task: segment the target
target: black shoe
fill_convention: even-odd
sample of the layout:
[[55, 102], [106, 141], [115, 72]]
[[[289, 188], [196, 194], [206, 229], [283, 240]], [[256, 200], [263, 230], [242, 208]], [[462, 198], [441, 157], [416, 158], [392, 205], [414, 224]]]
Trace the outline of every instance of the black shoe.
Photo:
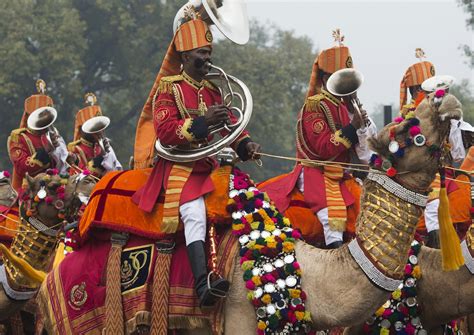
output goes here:
[[336, 249], [341, 247], [342, 245], [343, 247], [343, 242], [341, 241], [336, 241], [334, 242], [333, 242], [328, 245], [327, 244], [327, 249]]
[[216, 304], [218, 300], [225, 297], [229, 289], [230, 285], [228, 281], [222, 278], [212, 281], [208, 273], [205, 249], [205, 245], [203, 241], [196, 241], [187, 246], [188, 255], [195, 282], [195, 289], [200, 301], [200, 307], [210, 307]]
[[440, 249], [439, 230], [434, 230], [430, 232], [429, 232], [427, 236], [427, 238], [426, 245], [431, 248]]

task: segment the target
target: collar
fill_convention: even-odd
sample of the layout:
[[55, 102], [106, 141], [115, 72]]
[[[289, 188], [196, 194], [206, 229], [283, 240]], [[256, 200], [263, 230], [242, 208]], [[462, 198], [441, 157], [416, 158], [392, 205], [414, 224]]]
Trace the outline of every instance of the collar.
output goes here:
[[182, 71], [182, 75], [184, 80], [189, 84], [197, 89], [200, 89], [204, 84], [204, 80], [203, 80], [199, 82], [194, 79], [190, 76], [184, 71]]

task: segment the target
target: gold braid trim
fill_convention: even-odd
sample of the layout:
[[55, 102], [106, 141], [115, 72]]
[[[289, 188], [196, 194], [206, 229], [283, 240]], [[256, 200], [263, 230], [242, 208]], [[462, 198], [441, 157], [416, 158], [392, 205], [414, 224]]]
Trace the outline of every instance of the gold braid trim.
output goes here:
[[172, 94], [173, 84], [176, 82], [183, 80], [183, 76], [181, 75], [173, 75], [175, 76], [171, 76], [163, 77], [160, 81], [160, 82], [158, 86], [157, 94], [161, 93]]
[[27, 128], [19, 128], [12, 131], [9, 138], [11, 142], [18, 143], [20, 134], [21, 134], [27, 131]]
[[352, 142], [347, 138], [342, 135], [342, 131], [341, 130], [337, 130], [334, 135], [334, 139], [337, 143], [341, 143], [348, 149], [350, 149], [352, 145]]
[[181, 135], [185, 138], [190, 142], [192, 142], [196, 140], [193, 133], [190, 132], [190, 128], [192, 127], [193, 123], [193, 119], [191, 118], [186, 118], [180, 130]]
[[81, 142], [80, 138], [79, 140], [68, 143], [67, 146], [68, 151], [72, 152], [73, 151], [74, 151], [75, 146], [81, 143]]
[[212, 83], [212, 82], [205, 80], [203, 82], [203, 86], [214, 91], [219, 92], [219, 88]]
[[413, 240], [418, 219], [424, 210], [421, 207], [413, 205], [402, 200], [373, 181], [367, 179], [364, 183], [365, 189], [362, 196], [360, 214], [358, 220], [358, 224], [356, 233], [366, 254], [371, 258], [378, 269], [388, 276], [394, 278], [400, 278], [403, 274], [407, 256], [411, 243]]

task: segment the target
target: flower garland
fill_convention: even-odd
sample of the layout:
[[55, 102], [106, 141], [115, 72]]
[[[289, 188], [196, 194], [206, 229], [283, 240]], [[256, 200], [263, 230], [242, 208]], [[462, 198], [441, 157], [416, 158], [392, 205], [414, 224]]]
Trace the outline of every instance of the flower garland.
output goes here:
[[[363, 333], [373, 335], [379, 334], [384, 335], [391, 335], [395, 334], [400, 335], [427, 335], [428, 333], [423, 327], [418, 315], [421, 311], [417, 301], [416, 283], [421, 277], [420, 267], [418, 264], [418, 256], [421, 246], [417, 241], [414, 241], [409, 252], [408, 262], [405, 267], [405, 273], [403, 282], [398, 289], [391, 293], [390, 299], [381, 307], [372, 316], [363, 326]], [[445, 335], [459, 335], [456, 322], [453, 321], [445, 326]]]
[[271, 204], [267, 194], [259, 191], [249, 177], [235, 168], [230, 177], [230, 187], [228, 211], [232, 213], [233, 225], [233, 233], [238, 236], [241, 247], [240, 252], [240, 263], [244, 273], [243, 278], [249, 291], [248, 298], [256, 309], [258, 335], [281, 334], [315, 334], [311, 329], [311, 317], [309, 312], [305, 310], [306, 293], [301, 289], [301, 271], [300, 266], [296, 260], [294, 246], [295, 241], [301, 238], [301, 233], [291, 228], [290, 221], [286, 218]]

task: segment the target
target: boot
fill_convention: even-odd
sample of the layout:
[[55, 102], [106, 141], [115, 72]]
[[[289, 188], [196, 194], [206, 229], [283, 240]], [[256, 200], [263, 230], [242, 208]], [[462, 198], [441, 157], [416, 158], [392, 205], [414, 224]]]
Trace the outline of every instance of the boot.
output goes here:
[[341, 241], [337, 241], [333, 242], [328, 245], [327, 244], [327, 249], [335, 249], [340, 248], [343, 244], [343, 242]]
[[212, 282], [208, 281], [208, 274], [205, 247], [205, 243], [202, 241], [195, 241], [187, 246], [187, 250], [189, 259], [195, 282], [195, 289], [200, 301], [200, 307], [211, 307], [221, 298], [225, 297], [229, 289], [230, 284], [227, 280], [220, 278]]
[[439, 230], [433, 230], [428, 233], [426, 245], [431, 248], [440, 249]]

